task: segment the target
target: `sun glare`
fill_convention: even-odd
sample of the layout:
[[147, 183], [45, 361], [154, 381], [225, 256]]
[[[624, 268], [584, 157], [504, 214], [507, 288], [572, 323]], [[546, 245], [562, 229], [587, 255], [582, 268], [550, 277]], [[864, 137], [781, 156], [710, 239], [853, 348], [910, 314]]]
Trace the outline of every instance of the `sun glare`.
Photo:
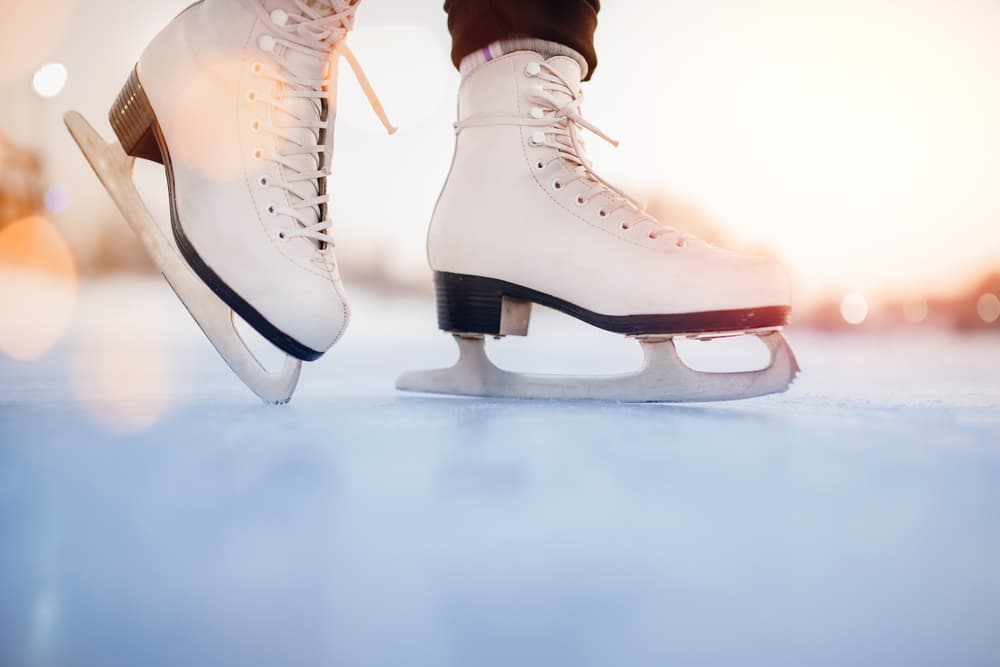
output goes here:
[[[756, 3], [695, 3], [680, 9], [677, 2], [650, 4], [645, 14], [607, 4], [605, 26], [629, 23], [637, 45], [601, 34], [621, 50], [603, 60], [587, 102], [597, 122], [623, 134], [622, 155], [616, 157], [596, 143], [593, 151], [616, 166], [612, 178], [624, 184], [654, 172], [660, 185], [704, 207], [739, 240], [773, 248], [792, 270], [801, 289], [814, 293], [849, 284], [877, 296], [914, 289], [948, 290], [979, 276], [976, 272], [1000, 261], [1000, 208], [995, 187], [1000, 168], [1000, 69], [1000, 44], [995, 37], [1000, 8], [996, 3], [786, 2], [767, 0]], [[648, 89], [654, 114], [638, 113], [628, 97], [614, 94], [620, 89]], [[651, 87], [648, 72], [630, 65], [643, 47], [654, 52], [642, 56], [659, 65]], [[660, 24], [663, 38], [643, 37]]]

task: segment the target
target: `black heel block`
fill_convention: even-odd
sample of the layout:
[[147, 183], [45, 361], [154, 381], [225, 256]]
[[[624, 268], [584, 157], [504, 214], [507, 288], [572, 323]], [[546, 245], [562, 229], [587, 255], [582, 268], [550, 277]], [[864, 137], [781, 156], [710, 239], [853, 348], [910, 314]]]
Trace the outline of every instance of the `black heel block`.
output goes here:
[[441, 272], [435, 272], [435, 283], [439, 328], [443, 331], [497, 336], [506, 335], [526, 335], [530, 316], [530, 302], [516, 299], [505, 293], [505, 283], [498, 280], [476, 276]]

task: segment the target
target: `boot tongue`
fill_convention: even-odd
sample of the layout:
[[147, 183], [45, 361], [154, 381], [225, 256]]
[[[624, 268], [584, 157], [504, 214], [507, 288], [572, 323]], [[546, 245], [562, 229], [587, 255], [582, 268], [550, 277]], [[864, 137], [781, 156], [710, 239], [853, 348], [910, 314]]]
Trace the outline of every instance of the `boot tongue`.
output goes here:
[[[277, 151], [282, 154], [300, 150], [302, 146], [322, 145], [324, 141], [318, 130], [303, 128], [287, 128], [298, 120], [317, 121], [323, 118], [324, 100], [283, 96], [283, 93], [289, 92], [295, 88], [288, 84], [279, 84], [279, 95], [283, 107], [292, 113], [276, 112], [279, 124], [287, 127], [284, 131], [291, 140], [280, 143]], [[328, 76], [331, 65], [330, 58], [318, 58], [291, 48], [284, 48], [280, 55], [287, 62], [288, 72], [282, 72], [287, 77], [315, 81], [325, 80]], [[347, 0], [306, 0], [302, 3], [313, 9], [316, 14], [324, 16], [349, 8], [352, 3]], [[329, 156], [323, 158], [311, 155], [285, 156], [288, 162], [295, 165], [301, 172], [313, 172], [328, 164]], [[321, 194], [319, 180], [312, 179], [289, 184], [288, 189], [302, 199], [311, 199]], [[265, 4], [269, 13], [279, 9], [291, 16], [301, 15], [302, 11], [290, 0], [270, 0]], [[298, 211], [309, 225], [319, 222], [321, 212], [315, 207]], [[288, 176], [296, 175], [294, 170], [285, 168]], [[290, 204], [295, 205], [295, 197], [291, 196]], [[289, 21], [289, 25], [294, 25], [295, 21]]]
[[[569, 92], [561, 89], [555, 89], [548, 91], [555, 103], [561, 106], [569, 104], [581, 94], [581, 83], [582, 73], [579, 64], [571, 58], [564, 56], [551, 57], [546, 61], [547, 65], [557, 72], [569, 87]], [[569, 150], [574, 150], [568, 137], [562, 136], [556, 140]], [[567, 160], [567, 166], [573, 169], [579, 168], [579, 166]], [[581, 149], [585, 147], [583, 139], [578, 134], [578, 139]], [[586, 155], [580, 155], [580, 160], [586, 160]], [[563, 122], [568, 124], [568, 120]]]
[[556, 91], [552, 93], [554, 99], [560, 104], [565, 104], [571, 102], [574, 97], [579, 96], [581, 89], [581, 83], [582, 73], [579, 64], [574, 60], [566, 56], [557, 56], [546, 60], [547, 64], [559, 73], [564, 80], [569, 84], [572, 95], [560, 91]]
[[357, 3], [358, 0], [302, 0], [302, 4], [307, 6], [322, 15], [327, 15], [336, 12], [343, 11]]
[[[322, 100], [283, 97], [281, 101], [283, 106], [291, 111], [291, 113], [277, 112], [280, 125], [285, 126], [284, 132], [290, 140], [279, 143], [278, 153], [285, 155], [284, 159], [296, 169], [284, 167], [287, 176], [297, 176], [296, 168], [300, 174], [318, 171], [323, 165], [324, 157], [319, 155], [288, 155], [303, 148], [323, 144], [318, 130], [287, 126], [297, 122], [297, 119], [318, 121], [322, 119], [323, 105]], [[302, 199], [310, 199], [320, 195], [320, 185], [318, 179], [309, 179], [288, 184], [288, 190]], [[314, 224], [320, 221], [320, 211], [314, 207], [300, 210], [306, 224]], [[290, 204], [296, 204], [295, 196], [290, 196]]]

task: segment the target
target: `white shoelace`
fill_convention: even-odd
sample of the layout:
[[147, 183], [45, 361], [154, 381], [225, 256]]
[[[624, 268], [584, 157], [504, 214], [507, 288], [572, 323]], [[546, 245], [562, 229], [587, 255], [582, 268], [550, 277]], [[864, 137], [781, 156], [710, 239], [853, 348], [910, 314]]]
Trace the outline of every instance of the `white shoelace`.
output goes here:
[[[578, 195], [578, 203], [585, 206], [596, 197], [603, 196], [607, 203], [600, 209], [600, 217], [610, 217], [619, 210], [624, 211], [625, 217], [621, 223], [624, 230], [645, 222], [653, 227], [648, 236], [653, 240], [665, 236], [676, 237], [676, 244], [682, 248], [686, 243], [685, 235], [673, 228], [663, 224], [647, 213], [641, 204], [596, 173], [586, 155], [584, 143], [580, 136], [580, 129], [585, 129], [616, 147], [620, 144], [582, 117], [580, 109], [583, 102], [583, 93], [576, 90], [557, 69], [545, 62], [539, 62], [535, 77], [544, 82], [529, 94], [528, 100], [542, 111], [541, 116], [481, 116], [469, 118], [455, 124], [456, 134], [467, 128], [503, 125], [512, 125], [538, 128], [530, 140], [534, 145], [554, 149], [554, 154], [539, 164], [546, 166], [552, 162], [562, 160], [570, 167], [570, 177], [559, 179], [559, 186], [564, 187], [580, 180], [591, 186]], [[563, 104], [555, 95], [566, 97], [570, 100]]]
[[290, 206], [269, 208], [269, 213], [291, 217], [298, 222], [298, 228], [283, 234], [283, 238], [303, 237], [316, 241], [320, 250], [333, 243], [328, 231], [333, 224], [328, 215], [327, 179], [330, 175], [333, 146], [332, 119], [328, 118], [330, 108], [335, 108], [337, 67], [340, 57], [347, 60], [377, 116], [391, 135], [396, 130], [389, 121], [382, 106], [356, 58], [345, 43], [345, 37], [352, 28], [359, 3], [346, 0], [312, 0], [312, 5], [321, 5], [322, 12], [303, 0], [291, 0], [299, 13], [277, 11], [268, 13], [261, 2], [253, 1], [253, 8], [271, 32], [270, 52], [277, 69], [270, 73], [263, 68], [255, 69], [256, 73], [279, 84], [279, 92], [275, 97], [256, 100], [272, 107], [275, 114], [288, 120], [259, 129], [276, 137], [285, 147], [269, 159], [283, 168], [285, 177], [277, 183], [266, 183], [270, 187], [279, 187], [288, 193]]

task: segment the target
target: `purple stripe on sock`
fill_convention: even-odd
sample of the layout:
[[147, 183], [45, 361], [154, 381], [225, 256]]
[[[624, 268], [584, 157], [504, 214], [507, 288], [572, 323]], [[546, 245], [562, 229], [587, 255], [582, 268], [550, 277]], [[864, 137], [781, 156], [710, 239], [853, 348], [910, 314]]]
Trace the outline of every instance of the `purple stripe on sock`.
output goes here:
[[485, 46], [481, 50], [485, 58], [485, 62], [489, 62], [494, 59], [489, 46]]

